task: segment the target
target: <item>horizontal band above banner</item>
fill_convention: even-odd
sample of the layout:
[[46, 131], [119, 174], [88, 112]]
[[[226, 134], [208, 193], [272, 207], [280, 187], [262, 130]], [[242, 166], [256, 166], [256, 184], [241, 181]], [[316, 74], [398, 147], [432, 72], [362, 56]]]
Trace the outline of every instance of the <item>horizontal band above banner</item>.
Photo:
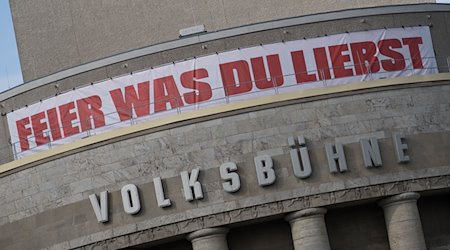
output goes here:
[[428, 27], [387, 29], [341, 34], [311, 39], [264, 45], [205, 56], [155, 68], [108, 80], [68, 92], [7, 114], [7, 119], [16, 159], [54, 146], [68, 143], [91, 135], [190, 110], [194, 110], [276, 94], [377, 79], [438, 73], [430, 32]]

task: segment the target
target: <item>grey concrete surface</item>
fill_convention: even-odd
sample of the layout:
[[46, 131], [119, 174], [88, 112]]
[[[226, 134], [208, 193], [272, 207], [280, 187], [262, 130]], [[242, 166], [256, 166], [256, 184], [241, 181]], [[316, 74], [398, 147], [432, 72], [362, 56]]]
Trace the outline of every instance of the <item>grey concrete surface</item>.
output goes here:
[[214, 31], [249, 24], [285, 18], [339, 10], [388, 5], [435, 2], [431, 0], [404, 0], [388, 1], [384, 0], [370, 1], [342, 1], [337, 4], [332, 0], [322, 1], [320, 5], [313, 4], [308, 1], [297, 1], [291, 0], [283, 2], [283, 6], [279, 7], [279, 2], [274, 0], [266, 1], [247, 0], [243, 1], [232, 0], [220, 1], [216, 0], [212, 1], [194, 0], [180, 2], [176, 1], [105, 1], [93, 2], [84, 0], [68, 1], [52, 1], [48, 0], [28, 1], [22, 1], [10, 0], [11, 8], [25, 82], [60, 70], [123, 52], [170, 40], [178, 39], [180, 29], [202, 24], [206, 27], [207, 31]]

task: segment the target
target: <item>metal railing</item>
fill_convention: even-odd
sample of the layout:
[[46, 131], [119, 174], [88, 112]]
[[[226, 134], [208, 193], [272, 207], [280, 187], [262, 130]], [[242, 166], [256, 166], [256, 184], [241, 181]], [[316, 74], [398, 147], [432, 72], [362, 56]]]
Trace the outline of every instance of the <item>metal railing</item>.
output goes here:
[[[117, 127], [125, 127], [156, 119], [167, 114], [180, 114], [184, 112], [201, 109], [204, 106], [209, 106], [230, 103], [231, 100], [242, 100], [255, 98], [266, 95], [271, 95], [289, 92], [295, 87], [302, 85], [306, 89], [310, 87], [326, 87], [336, 81], [341, 80], [348, 81], [344, 84], [357, 81], [352, 79], [359, 79], [359, 81], [371, 81], [371, 80], [409, 76], [419, 74], [425, 74], [444, 72], [450, 72], [450, 57], [434, 57], [430, 58], [421, 58], [424, 67], [419, 69], [414, 69], [412, 59], [405, 59], [400, 62], [393, 60], [389, 60], [393, 64], [403, 63], [405, 66], [404, 70], [387, 72], [373, 71], [372, 68], [382, 68], [381, 64], [377, 65], [366, 62], [363, 64], [349, 64], [341, 68], [333, 67], [307, 71], [293, 74], [278, 76], [272, 76], [270, 80], [266, 79], [256, 80], [218, 87], [202, 92], [196, 91], [196, 97], [202, 94], [207, 94], [212, 96], [206, 101], [200, 102], [195, 102], [187, 105], [182, 101], [183, 95], [165, 99], [159, 102], [148, 102], [141, 106], [134, 106], [129, 109], [121, 109], [116, 112], [106, 113], [102, 113], [101, 116], [91, 116], [86, 120], [81, 120], [70, 125], [89, 128], [71, 136], [54, 141], [50, 140], [55, 130], [46, 130], [39, 138], [32, 136], [26, 138], [22, 138], [18, 141], [11, 141], [8, 145], [0, 147], [0, 164], [15, 160], [32, 153], [37, 147], [40, 151], [49, 149], [57, 145], [65, 144], [68, 137], [70, 141], [84, 138], [107, 131], [110, 131], [112, 126]], [[250, 85], [252, 87], [260, 85], [256, 91], [230, 95], [226, 91], [232, 86], [237, 86], [244, 87]], [[336, 70], [351, 69], [355, 73], [357, 66], [362, 74], [339, 78], [331, 77]], [[38, 143], [26, 151], [19, 152], [21, 140], [34, 141]], [[103, 119], [106, 121], [109, 117], [114, 117], [115, 122], [109, 123], [95, 129], [94, 121], [99, 118]], [[137, 116], [136, 110], [143, 107], [148, 108], [150, 114], [142, 116]], [[315, 81], [301, 82], [297, 80], [306, 75], [315, 75]], [[164, 110], [158, 112], [150, 113], [151, 106], [156, 107], [156, 105], [165, 106]], [[59, 133], [63, 133], [68, 127], [58, 126]], [[119, 120], [120, 115], [128, 118], [124, 120]], [[437, 65], [446, 65], [440, 67]], [[268, 81], [272, 83], [267, 85]]]

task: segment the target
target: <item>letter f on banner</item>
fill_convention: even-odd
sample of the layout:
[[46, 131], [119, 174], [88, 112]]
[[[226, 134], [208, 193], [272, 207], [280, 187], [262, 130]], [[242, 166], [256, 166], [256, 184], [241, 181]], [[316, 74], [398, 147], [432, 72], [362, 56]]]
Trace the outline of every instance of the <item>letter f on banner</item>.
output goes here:
[[108, 217], [108, 191], [104, 191], [100, 193], [100, 205], [96, 195], [97, 194], [91, 194], [89, 197], [90, 201], [95, 213], [96, 217], [98, 221], [103, 223], [108, 222], [109, 218]]

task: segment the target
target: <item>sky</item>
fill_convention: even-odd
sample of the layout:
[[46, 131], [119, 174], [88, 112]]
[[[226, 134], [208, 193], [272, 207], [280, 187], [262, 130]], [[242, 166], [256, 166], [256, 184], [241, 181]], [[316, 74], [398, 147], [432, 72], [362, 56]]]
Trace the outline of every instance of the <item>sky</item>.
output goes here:
[[0, 93], [10, 88], [18, 85], [23, 83], [22, 76], [15, 38], [9, 4], [9, 0], [0, 0]]
[[[20, 65], [15, 37], [14, 32], [9, 4], [9, 0], [0, 0], [0, 93], [8, 89], [23, 83], [22, 75]], [[450, 3], [450, 0], [437, 0], [436, 3]]]

